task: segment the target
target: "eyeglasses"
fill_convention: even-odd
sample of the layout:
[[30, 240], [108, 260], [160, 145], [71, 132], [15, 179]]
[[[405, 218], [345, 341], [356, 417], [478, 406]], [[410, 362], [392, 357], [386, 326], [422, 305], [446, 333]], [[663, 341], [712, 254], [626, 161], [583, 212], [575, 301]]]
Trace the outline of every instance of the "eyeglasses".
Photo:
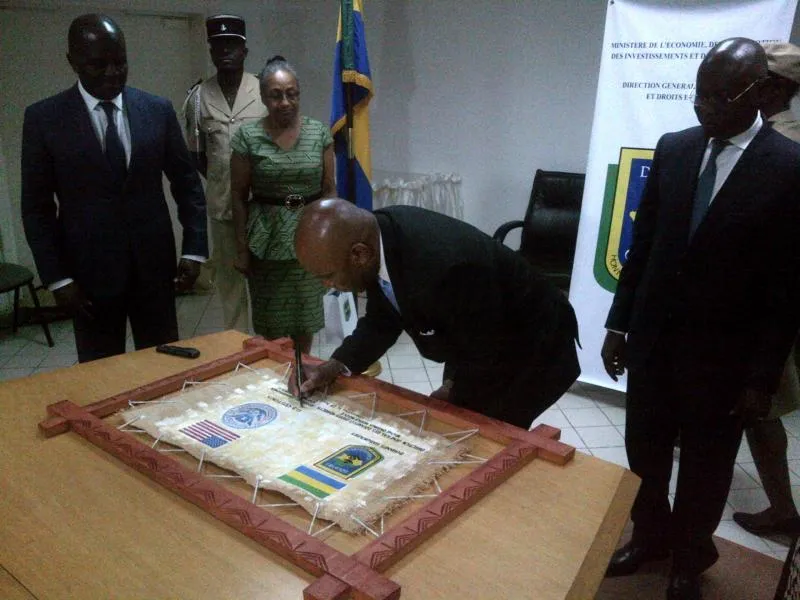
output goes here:
[[110, 66], [115, 73], [119, 73], [123, 71], [127, 70], [127, 61], [125, 57], [113, 60], [107, 60], [103, 59], [83, 62], [83, 69], [94, 76], [98, 76], [107, 73]]
[[278, 90], [273, 90], [266, 95], [268, 99], [275, 102], [279, 102], [285, 98], [290, 102], [294, 102], [299, 99], [300, 93], [298, 90], [289, 90], [285, 92]]
[[717, 97], [705, 98], [695, 96], [692, 100], [694, 107], [699, 108], [703, 107], [707, 108], [718, 109], [724, 108], [729, 105], [737, 102], [755, 86], [765, 80], [767, 78], [760, 78], [755, 80], [741, 92], [732, 98], [721, 98]]

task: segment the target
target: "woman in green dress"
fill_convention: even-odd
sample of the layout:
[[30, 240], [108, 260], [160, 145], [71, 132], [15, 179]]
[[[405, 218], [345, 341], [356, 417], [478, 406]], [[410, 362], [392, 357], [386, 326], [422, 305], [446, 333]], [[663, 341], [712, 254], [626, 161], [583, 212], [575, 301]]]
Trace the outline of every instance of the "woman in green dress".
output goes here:
[[254, 331], [268, 339], [291, 335], [296, 336], [303, 352], [309, 352], [313, 336], [324, 324], [322, 297], [325, 290], [319, 281], [301, 268], [294, 253], [293, 242], [296, 224], [304, 205], [320, 198], [336, 196], [333, 141], [328, 127], [316, 120], [301, 115], [299, 108], [300, 90], [295, 70], [280, 56], [269, 60], [259, 76], [262, 101], [269, 113], [263, 120], [243, 125], [232, 138], [231, 176], [233, 217], [237, 241], [237, 258], [234, 266], [248, 278]]

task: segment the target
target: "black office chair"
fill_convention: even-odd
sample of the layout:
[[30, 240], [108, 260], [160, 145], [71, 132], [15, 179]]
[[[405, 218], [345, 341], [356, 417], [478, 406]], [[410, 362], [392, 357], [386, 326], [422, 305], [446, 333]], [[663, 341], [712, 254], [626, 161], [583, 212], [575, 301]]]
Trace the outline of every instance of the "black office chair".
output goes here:
[[[34, 275], [30, 270], [20, 265], [9, 263], [0, 263], [0, 293], [13, 291], [14, 295], [12, 332], [17, 333], [19, 321], [19, 310], [20, 290], [23, 286], [27, 286], [35, 306], [35, 311], [41, 311], [41, 307], [33, 284]], [[40, 320], [48, 345], [53, 348], [54, 343], [46, 320]]]
[[529, 202], [524, 220], [504, 223], [495, 232], [493, 238], [503, 243], [508, 233], [516, 228], [522, 228], [519, 252], [524, 256], [561, 290], [568, 292], [574, 258], [584, 185], [585, 175], [580, 173], [557, 172], [537, 169], [534, 179]]

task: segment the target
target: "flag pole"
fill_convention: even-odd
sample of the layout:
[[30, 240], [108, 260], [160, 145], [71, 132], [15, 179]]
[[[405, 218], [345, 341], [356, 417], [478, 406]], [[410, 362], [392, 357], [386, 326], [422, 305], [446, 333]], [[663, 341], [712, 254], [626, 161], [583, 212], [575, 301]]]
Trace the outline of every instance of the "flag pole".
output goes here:
[[352, 83], [348, 82], [344, 84], [345, 88], [346, 104], [346, 120], [348, 153], [348, 188], [347, 192], [349, 201], [356, 203], [356, 171], [353, 136], [353, 115], [352, 92]]
[[[345, 94], [347, 142], [347, 158], [348, 182], [347, 199], [356, 205], [356, 173], [353, 134], [353, 119], [352, 82], [343, 82]], [[343, 32], [348, 31], [347, 37], [352, 40], [353, 17], [352, 8], [349, 4], [350, 0], [340, 0], [340, 13], [342, 21]], [[352, 49], [352, 44], [342, 44], [340, 51], [351, 55], [342, 57], [343, 71], [353, 62]], [[347, 1], [349, 6], [344, 6]]]

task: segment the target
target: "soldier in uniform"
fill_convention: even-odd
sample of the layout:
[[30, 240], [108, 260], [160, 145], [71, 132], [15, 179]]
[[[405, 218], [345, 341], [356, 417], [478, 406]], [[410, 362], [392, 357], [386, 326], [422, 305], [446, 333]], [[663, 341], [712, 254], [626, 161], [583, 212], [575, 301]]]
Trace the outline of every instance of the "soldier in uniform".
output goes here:
[[211, 59], [217, 70], [216, 75], [195, 85], [190, 91], [184, 104], [187, 144], [195, 160], [198, 170], [207, 180], [206, 192], [215, 284], [222, 301], [226, 329], [249, 330], [247, 281], [233, 266], [236, 251], [235, 236], [232, 218], [230, 175], [231, 138], [242, 124], [263, 118], [267, 112], [261, 100], [258, 77], [244, 71], [244, 62], [247, 55], [245, 22], [241, 17], [230, 15], [215, 15], [205, 20]]

